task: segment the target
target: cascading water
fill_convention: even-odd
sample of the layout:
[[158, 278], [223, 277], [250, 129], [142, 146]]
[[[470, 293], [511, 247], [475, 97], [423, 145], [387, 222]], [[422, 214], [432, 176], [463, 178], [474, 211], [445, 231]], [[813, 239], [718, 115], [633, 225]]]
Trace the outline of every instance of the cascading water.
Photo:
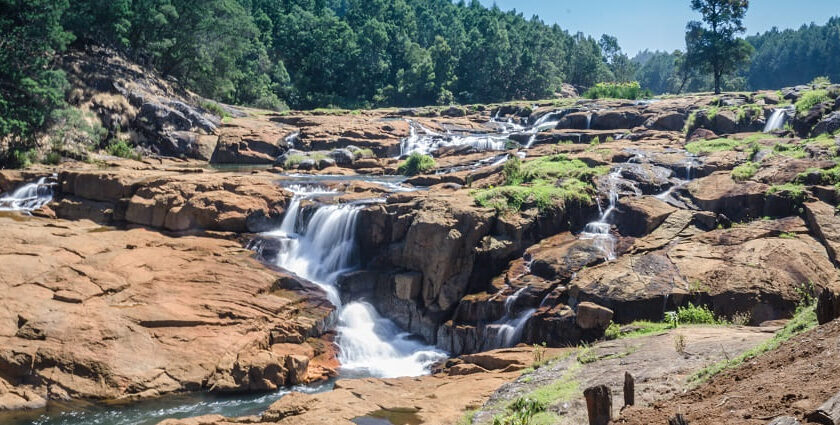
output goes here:
[[493, 134], [469, 134], [465, 135], [453, 134], [441, 134], [430, 130], [418, 123], [410, 121], [410, 135], [401, 142], [400, 158], [414, 153], [429, 154], [440, 148], [450, 146], [469, 146], [479, 151], [504, 150], [509, 136], [506, 134], [497, 135]]
[[591, 129], [592, 119], [592, 113], [588, 113], [586, 119], [586, 130], [590, 130]]
[[514, 345], [520, 340], [526, 324], [530, 317], [537, 311], [533, 308], [525, 310], [514, 316], [513, 309], [517, 300], [527, 288], [523, 287], [518, 290], [513, 294], [506, 298], [504, 303], [505, 313], [503, 317], [494, 323], [487, 325], [485, 329], [489, 334], [484, 343], [483, 349], [487, 350], [499, 348], [510, 347]]
[[0, 211], [17, 211], [30, 212], [39, 208], [51, 202], [53, 195], [53, 188], [54, 184], [48, 177], [42, 177], [36, 182], [25, 184], [10, 194], [0, 196]]
[[608, 205], [606, 209], [602, 209], [599, 203], [600, 216], [597, 220], [586, 224], [583, 232], [581, 233], [580, 238], [586, 240], [592, 240], [597, 249], [601, 251], [606, 261], [611, 261], [616, 258], [615, 251], [615, 238], [610, 232], [611, 226], [608, 220], [615, 209], [618, 198], [618, 182], [621, 176], [621, 169], [617, 167], [607, 176], [608, 194]]
[[344, 376], [368, 376], [385, 377], [416, 376], [425, 374], [433, 363], [445, 357], [445, 353], [417, 341], [409, 334], [400, 330], [393, 322], [380, 316], [370, 304], [363, 302], [353, 302], [343, 306], [335, 284], [339, 275], [357, 266], [356, 243], [355, 235], [357, 217], [362, 206], [352, 204], [319, 206], [306, 223], [300, 221], [300, 200], [324, 192], [319, 189], [301, 190], [297, 189], [279, 229], [263, 236], [280, 239], [281, 249], [276, 261], [277, 265], [315, 283], [324, 289], [330, 300], [339, 310], [336, 342], [339, 347], [339, 358]]
[[776, 108], [773, 112], [770, 117], [767, 121], [763, 131], [764, 133], [768, 133], [774, 131], [779, 130], [783, 128], [787, 120], [793, 111], [793, 106], [789, 106], [784, 108]]

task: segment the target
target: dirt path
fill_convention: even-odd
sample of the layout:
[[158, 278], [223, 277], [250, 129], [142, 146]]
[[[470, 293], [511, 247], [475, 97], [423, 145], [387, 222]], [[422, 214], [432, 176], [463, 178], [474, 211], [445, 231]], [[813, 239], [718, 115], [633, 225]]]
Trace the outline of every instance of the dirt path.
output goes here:
[[[515, 381], [501, 386], [474, 417], [473, 424], [490, 424], [495, 415], [502, 414], [509, 403], [519, 397], [552, 392], [556, 398], [549, 410], [557, 416], [552, 419], [560, 424], [578, 424], [587, 422], [585, 401], [582, 396], [582, 390], [592, 385], [604, 384], [609, 386], [613, 395], [613, 415], [617, 417], [623, 404], [622, 389], [625, 371], [635, 376], [636, 404], [645, 406], [657, 400], [674, 396], [685, 388], [687, 378], [694, 372], [718, 361], [733, 357], [771, 337], [778, 328], [703, 326], [687, 326], [661, 334], [599, 343], [587, 349], [578, 349], [576, 353], [522, 376]], [[680, 335], [686, 344], [683, 355], [676, 350], [676, 342]]]
[[682, 395], [655, 403], [651, 407], [630, 409], [616, 422], [624, 424], [639, 424], [664, 423], [677, 412], [683, 413], [691, 424], [765, 424], [779, 416], [793, 416], [802, 420], [807, 412], [815, 409], [840, 390], [840, 322], [835, 321], [793, 338], [776, 349], [717, 376], [700, 386]]

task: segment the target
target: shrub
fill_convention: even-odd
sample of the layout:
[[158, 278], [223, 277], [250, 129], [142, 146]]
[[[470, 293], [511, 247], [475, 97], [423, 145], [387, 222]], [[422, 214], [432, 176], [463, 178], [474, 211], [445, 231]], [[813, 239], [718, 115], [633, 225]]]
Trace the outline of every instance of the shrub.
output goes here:
[[696, 306], [690, 302], [687, 307], [678, 307], [676, 314], [676, 321], [680, 324], [717, 324], [718, 322], [713, 313], [707, 306]]
[[354, 158], [371, 158], [376, 157], [374, 153], [371, 149], [367, 148], [357, 150], [354, 154]]
[[[260, 109], [268, 110], [278, 112], [286, 111], [290, 109], [287, 104], [272, 93], [268, 95], [261, 97], [254, 101], [253, 106]], [[221, 112], [227, 115], [223, 108]]]
[[796, 110], [798, 114], [803, 114], [808, 112], [815, 106], [829, 100], [828, 91], [824, 89], [818, 89], [805, 92], [795, 104]]
[[747, 162], [734, 168], [731, 173], [733, 179], [737, 181], [744, 181], [749, 179], [755, 175], [759, 168], [759, 164], [752, 162]]
[[585, 92], [583, 97], [591, 99], [610, 98], [635, 100], [636, 99], [651, 97], [651, 92], [648, 90], [642, 90], [639, 83], [634, 81], [622, 83], [615, 82], [603, 83], [599, 83]]
[[61, 155], [58, 151], [53, 150], [49, 152], [41, 159], [41, 163], [52, 165], [56, 165], [60, 163], [61, 159]]
[[817, 86], [821, 86], [830, 85], [831, 81], [829, 77], [827, 76], [818, 76], [811, 81], [810, 85]]
[[7, 159], [4, 161], [9, 168], [28, 168], [35, 160], [37, 154], [35, 150], [33, 149], [13, 148], [10, 152]]
[[106, 146], [105, 150], [111, 155], [123, 158], [138, 160], [140, 159], [140, 155], [135, 151], [133, 147], [129, 146], [124, 140], [118, 140], [112, 142]]
[[430, 156], [414, 152], [397, 168], [399, 173], [407, 176], [411, 176], [427, 172], [436, 166], [434, 159]]

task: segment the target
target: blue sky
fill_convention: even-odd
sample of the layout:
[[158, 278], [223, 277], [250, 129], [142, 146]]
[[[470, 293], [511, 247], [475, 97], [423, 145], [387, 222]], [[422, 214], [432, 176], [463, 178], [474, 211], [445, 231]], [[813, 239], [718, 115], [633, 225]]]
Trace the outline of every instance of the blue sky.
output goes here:
[[[495, 3], [503, 10], [515, 9], [529, 19], [534, 13], [547, 23], [557, 23], [563, 28], [573, 33], [580, 32], [598, 37], [604, 33], [615, 35], [626, 53], [632, 55], [646, 48], [664, 50], [684, 49], [684, 31], [687, 21], [700, 17], [690, 9], [689, 0], [592, 0], [588, 1], [570, 0], [479, 0], [488, 7]], [[813, 22], [823, 24], [832, 16], [840, 15], [840, 0], [751, 0], [746, 20], [747, 34], [766, 31], [774, 26], [781, 28], [797, 28], [803, 24]]]

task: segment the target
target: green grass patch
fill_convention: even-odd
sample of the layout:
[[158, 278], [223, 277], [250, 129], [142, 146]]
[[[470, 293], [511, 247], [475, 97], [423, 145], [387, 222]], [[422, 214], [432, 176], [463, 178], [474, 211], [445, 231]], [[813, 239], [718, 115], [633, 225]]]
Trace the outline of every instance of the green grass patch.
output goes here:
[[459, 419], [456, 423], [456, 425], [471, 425], [478, 411], [477, 409], [472, 409], [464, 412], [464, 413]]
[[542, 180], [534, 181], [526, 184], [495, 187], [476, 190], [471, 193], [481, 207], [493, 208], [500, 212], [509, 211], [520, 211], [525, 207], [534, 206], [543, 211], [564, 206], [567, 202], [576, 201], [582, 204], [588, 204], [592, 202], [594, 189], [591, 184], [570, 177], [557, 184]]
[[793, 201], [800, 203], [804, 201], [806, 197], [805, 186], [797, 183], [787, 183], [780, 185], [773, 185], [768, 189], [767, 194], [774, 194], [791, 199]]
[[229, 113], [219, 104], [215, 102], [211, 101], [203, 101], [199, 103], [200, 107], [213, 114], [222, 118], [223, 120], [231, 117]]
[[806, 157], [807, 155], [802, 146], [797, 144], [782, 143], [778, 143], [773, 147], [773, 151], [776, 153], [787, 157], [800, 159]]
[[356, 151], [355, 150], [354, 157], [357, 158], [374, 158], [375, 156], [374, 152], [370, 149], [368, 148], [364, 148]]
[[599, 83], [585, 92], [583, 95], [584, 98], [595, 99], [609, 98], [620, 99], [630, 99], [632, 100], [652, 97], [652, 93], [648, 90], [643, 90], [638, 82], [625, 82], [624, 83], [612, 82]]
[[687, 143], [684, 149], [693, 154], [709, 153], [723, 151], [730, 151], [741, 145], [744, 142], [729, 138], [718, 138], [720, 139], [704, 140]]
[[755, 175], [759, 168], [759, 164], [754, 162], [750, 161], [735, 167], [731, 172], [732, 178], [737, 181], [745, 181], [750, 179]]
[[664, 333], [666, 331], [673, 328], [672, 324], [664, 322], [636, 321], [626, 325], [620, 325], [616, 323], [611, 323], [605, 332], [605, 338], [608, 340], [636, 338], [647, 335]]
[[412, 176], [426, 172], [434, 168], [436, 164], [434, 160], [431, 156], [418, 153], [419, 152], [411, 153], [408, 158], [399, 165], [398, 170], [399, 173], [407, 176]]
[[293, 168], [300, 164], [303, 161], [309, 157], [303, 154], [293, 154], [286, 157], [284, 164], [284, 168]]
[[813, 138], [807, 139], [803, 142], [807, 145], [814, 145], [824, 147], [835, 147], [836, 143], [835, 136], [827, 133], [825, 133]]
[[582, 161], [575, 159], [570, 159], [564, 155], [560, 154], [538, 158], [524, 163], [518, 158], [512, 158], [506, 162], [503, 168], [504, 186], [476, 190], [471, 193], [478, 204], [484, 207], [493, 208], [499, 211], [519, 211], [526, 207], [534, 206], [543, 211], [550, 209], [565, 207], [567, 202], [576, 202], [587, 205], [593, 201], [594, 188], [591, 182], [596, 176], [608, 173], [608, 167], [590, 167]]
[[723, 371], [737, 366], [760, 355], [775, 349], [784, 342], [801, 333], [811, 329], [817, 326], [816, 309], [815, 303], [806, 307], [800, 308], [793, 318], [772, 338], [732, 359], [724, 360], [709, 366], [697, 372], [689, 377], [689, 382], [701, 383]]
[[828, 90], [822, 89], [817, 89], [808, 91], [802, 94], [799, 100], [795, 104], [796, 110], [798, 114], [804, 114], [810, 111], [813, 107], [830, 99], [828, 95]]
[[797, 176], [795, 183], [803, 184], [808, 180], [811, 175], [817, 175], [817, 184], [835, 185], [840, 183], [840, 165], [836, 165], [833, 167], [828, 169], [810, 168]]

